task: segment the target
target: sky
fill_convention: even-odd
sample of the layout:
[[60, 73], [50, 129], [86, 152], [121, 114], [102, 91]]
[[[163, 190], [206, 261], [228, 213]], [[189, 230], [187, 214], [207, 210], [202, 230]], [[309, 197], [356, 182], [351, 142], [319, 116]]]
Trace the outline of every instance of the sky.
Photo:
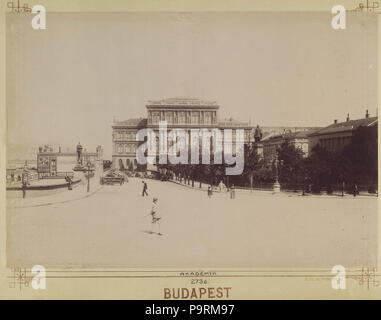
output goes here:
[[364, 117], [366, 108], [374, 117], [377, 107], [377, 38], [375, 17], [358, 13], [347, 14], [347, 29], [334, 31], [331, 27], [332, 14], [328, 12], [314, 13], [294, 13], [47, 13], [47, 30], [32, 30], [29, 16], [8, 14], [6, 24], [6, 75], [7, 133], [9, 157], [39, 145], [48, 144], [73, 149], [78, 142], [93, 151], [98, 144], [103, 146], [106, 158], [111, 158], [113, 119], [120, 120], [137, 117], [146, 117], [146, 101], [175, 97], [188, 97], [216, 101], [220, 104], [219, 118], [233, 118], [262, 126], [327, 126], [335, 120], [344, 121], [348, 112], [352, 119]]

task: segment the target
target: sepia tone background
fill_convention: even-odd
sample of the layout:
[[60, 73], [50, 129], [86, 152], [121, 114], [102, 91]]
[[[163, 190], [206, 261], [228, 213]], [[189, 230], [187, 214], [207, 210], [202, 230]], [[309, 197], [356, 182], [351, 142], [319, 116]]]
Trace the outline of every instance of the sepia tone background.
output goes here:
[[17, 158], [22, 153], [40, 145], [49, 144], [73, 148], [78, 141], [86, 141], [86, 147], [93, 151], [99, 143], [104, 149], [104, 156], [111, 159], [111, 126], [113, 119], [121, 120], [144, 117], [146, 101], [181, 96], [216, 101], [220, 104], [219, 117], [251, 121], [252, 125], [290, 127], [316, 127], [331, 124], [335, 118], [343, 122], [348, 112], [352, 120], [364, 117], [366, 108], [375, 117], [377, 107], [376, 16], [347, 13], [347, 28], [344, 33], [333, 29], [329, 22], [331, 15], [323, 12], [251, 13], [53, 13], [47, 11], [48, 28], [42, 32], [37, 32], [30, 27], [30, 16], [18, 14], [7, 14], [7, 122], [8, 158]]
[[[316, 282], [312, 287], [310, 282], [297, 280], [293, 279], [292, 280], [288, 279], [275, 279], [274, 281], [270, 281], [273, 285], [269, 287], [268, 285], [269, 281], [268, 279], [250, 279], [256, 286], [243, 286], [243, 282], [249, 283], [245, 280], [244, 282], [236, 279], [227, 279], [216, 279], [212, 280], [216, 283], [223, 282], [225, 286], [232, 284], [236, 291], [234, 298], [241, 298], [248, 297], [246, 298], [259, 297], [275, 297], [281, 295], [281, 290], [279, 290], [280, 283], [288, 288], [293, 287], [296, 291], [290, 291], [288, 297], [297, 296], [302, 292], [307, 295], [318, 297], [327, 297], [327, 294], [330, 295], [334, 293], [330, 288], [330, 284], [326, 281], [320, 282]], [[141, 297], [154, 298], [152, 297], [160, 298], [161, 293], [160, 289], [162, 286], [184, 286], [183, 282], [179, 281], [179, 283], [175, 284], [172, 281], [169, 285], [169, 280], [128, 280], [128, 290], [124, 287], [127, 283], [127, 279], [122, 282], [117, 280], [108, 280], [107, 285], [109, 285], [110, 290], [99, 292], [99, 294], [107, 294], [111, 297], [124, 297], [128, 296], [128, 292], [134, 292], [129, 289], [139, 287], [139, 294], [141, 294]], [[365, 96], [371, 96], [376, 97], [376, 86], [374, 82], [366, 80], [366, 81], [370, 86], [365, 88], [363, 86], [361, 90], [350, 90], [349, 98], [347, 93], [347, 104], [354, 100], [363, 101], [365, 92], [372, 92], [375, 94], [370, 94]], [[44, 294], [51, 294], [56, 297], [58, 297], [55, 289], [60, 288], [61, 291], [63, 286], [68, 288], [67, 297], [73, 296], [73, 289], [75, 288], [80, 290], [76, 292], [81, 292], [83, 290], [82, 284], [85, 282], [81, 282], [81, 288], [78, 288], [79, 282], [75, 283], [70, 280], [66, 281], [65, 279], [65, 284], [60, 283], [56, 283]], [[28, 136], [28, 139], [32, 139], [28, 143], [34, 139], [33, 135], [29, 136], [29, 131], [25, 129], [25, 126], [17, 126], [18, 130], [9, 133], [12, 137], [12, 141], [16, 141], [21, 140], [20, 137]], [[306, 96], [301, 98], [301, 102], [300, 105], [296, 106], [293, 114], [293, 118], [299, 112], [305, 112], [305, 110], [302, 106], [306, 104], [308, 99], [307, 93]], [[120, 113], [116, 115], [123, 117], [123, 104], [119, 101], [111, 101], [119, 106], [116, 110]], [[285, 117], [278, 117], [278, 120], [276, 115], [271, 114], [267, 116], [269, 120], [274, 119], [275, 122], [280, 120], [285, 121], [289, 121], [292, 119], [282, 119]], [[56, 126], [48, 127], [46, 131], [49, 132], [51, 128], [56, 127], [59, 121], [55, 117], [57, 116], [52, 114], [53, 118], [49, 125], [55, 124]], [[12, 109], [12, 111], [8, 116], [8, 121], [12, 121], [17, 115], [17, 106], [16, 109]], [[314, 46], [315, 42], [307, 36], [306, 40], [308, 44], [309, 42], [314, 52], [319, 49]], [[238, 118], [244, 117], [245, 119], [252, 111], [247, 111], [237, 115]], [[247, 97], [243, 97], [241, 101], [237, 101], [237, 103], [242, 106], [246, 106]], [[142, 108], [141, 104], [140, 106], [138, 101], [132, 101], [130, 105], [136, 106], [137, 110]], [[278, 101], [280, 108], [279, 108], [283, 115], [287, 114], [287, 109], [282, 109], [282, 102]], [[335, 91], [330, 86], [326, 86], [326, 90], [334, 96]], [[303, 79], [303, 75], [304, 71], [303, 66], [301, 63], [300, 68], [300, 73], [301, 79]], [[338, 64], [332, 64], [332, 68], [327, 68], [327, 70], [334, 72], [335, 68]], [[359, 116], [362, 116], [362, 109], [360, 108], [359, 111], [352, 110], [355, 116], [357, 111]], [[327, 29], [331, 28], [330, 27], [330, 19], [331, 15], [328, 15], [327, 22]], [[337, 293], [336, 297], [341, 297], [349, 293], [345, 292], [343, 293]], [[34, 90], [31, 87], [30, 91], [31, 95], [31, 101], [33, 101]], [[63, 130], [59, 133], [59, 137], [65, 131], [65, 127], [60, 129], [58, 126], [58, 131]], [[199, 91], [201, 96], [208, 95], [208, 91], [206, 89], [204, 93]], [[362, 288], [359, 288], [359, 292], [363, 294], [371, 294], [367, 291], [362, 292]], [[376, 63], [375, 56], [369, 58], [372, 62]], [[123, 289], [125, 295], [119, 295], [122, 293], [116, 288]], [[360, 84], [355, 82], [358, 81], [363, 84], [363, 81], [359, 81], [358, 79], [354, 79], [354, 83], [358, 85]], [[287, 93], [287, 86], [284, 86], [284, 95], [288, 94]], [[308, 122], [315, 117], [306, 116]], [[104, 280], [93, 280], [92, 284], [97, 283]], [[50, 102], [48, 100], [46, 105], [40, 108], [48, 108], [47, 106]], [[346, 64], [339, 64], [339, 68], [343, 68]], [[332, 119], [322, 119], [326, 122], [330, 122]], [[345, 54], [345, 50], [341, 52], [341, 58]], [[245, 110], [245, 107], [236, 108], [240, 110]], [[295, 15], [299, 18], [304, 17], [299, 14]], [[334, 39], [332, 39], [332, 45], [336, 45]], [[38, 294], [29, 290], [28, 292], [31, 294]], [[354, 62], [353, 63], [355, 68], [359, 65]], [[197, 75], [190, 73], [190, 76], [196, 77]], [[111, 103], [108, 101], [104, 101], [101, 103]], [[249, 101], [254, 105], [255, 105], [255, 101]], [[24, 119], [20, 119], [19, 123], [22, 123]], [[325, 292], [327, 286], [329, 288], [328, 292]], [[350, 43], [349, 38], [347, 44], [349, 47]], [[197, 92], [197, 89], [193, 88], [192, 93], [193, 91]], [[251, 105], [249, 109], [247, 106], [247, 110], [251, 110], [252, 106]], [[318, 79], [312, 79], [311, 81], [318, 81]], [[298, 118], [296, 120], [304, 119], [304, 117]], [[105, 144], [109, 143], [110, 139], [108, 139]], [[360, 31], [359, 39], [362, 39]], [[356, 56], [354, 56], [354, 61], [358, 62], [356, 60]], [[342, 119], [345, 116], [340, 113]], [[262, 115], [262, 118], [266, 119], [266, 116]], [[184, 94], [186, 94], [189, 90], [188, 88]], [[361, 66], [361, 61], [364, 62], [363, 60], [359, 59]], [[174, 75], [168, 77], [171, 78], [176, 76]], [[183, 88], [185, 87], [180, 85], [179, 88]], [[272, 103], [274, 103], [274, 107], [276, 105], [276, 101]], [[227, 111], [229, 111], [229, 107], [226, 107]], [[328, 4], [327, 9], [331, 8]], [[182, 66], [179, 65], [180, 71]], [[266, 69], [261, 72], [265, 73]], [[317, 116], [314, 118], [321, 119]], [[99, 11], [103, 11], [101, 7]], [[371, 70], [369, 74], [373, 74]], [[376, 103], [376, 99], [372, 102]], [[295, 282], [299, 283], [295, 286]], [[304, 289], [306, 291], [298, 291]], [[89, 139], [92, 134], [89, 134]], [[373, 103], [370, 101], [366, 103]], [[220, 87], [223, 88], [224, 84]], [[311, 96], [311, 92], [306, 92], [309, 93]], [[356, 55], [356, 49], [354, 53]], [[280, 63], [278, 60], [276, 63]], [[375, 70], [373, 76], [375, 76]], [[357, 87], [354, 85], [354, 89]], [[310, 103], [314, 103], [312, 100]], [[316, 110], [317, 113], [320, 110]], [[75, 87], [78, 88], [77, 84]], [[54, 99], [53, 95], [51, 98]], [[135, 296], [129, 296], [132, 297], [137, 297]], [[314, 93], [317, 95], [319, 93]], [[275, 107], [276, 111], [278, 109]], [[239, 78], [239, 74], [237, 77]], [[354, 96], [350, 95], [354, 94]], [[343, 110], [339, 110], [338, 112]], [[374, 294], [374, 292], [370, 295]], [[291, 8], [292, 6], [288, 7]], [[348, 63], [348, 61], [345, 62]], [[37, 97], [34, 98], [37, 99]], [[144, 99], [141, 100], [144, 101]], [[350, 108], [350, 106], [347, 107]], [[257, 115], [254, 116], [257, 117]]]

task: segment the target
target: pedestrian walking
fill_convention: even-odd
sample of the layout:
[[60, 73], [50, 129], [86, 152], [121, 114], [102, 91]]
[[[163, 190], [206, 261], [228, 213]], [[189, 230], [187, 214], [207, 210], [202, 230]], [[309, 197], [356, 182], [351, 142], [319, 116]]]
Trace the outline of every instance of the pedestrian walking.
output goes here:
[[153, 198], [153, 205], [150, 213], [152, 218], [151, 227], [151, 233], [155, 233], [154, 230], [155, 226], [157, 226], [157, 228], [158, 232], [155, 232], [159, 235], [163, 235], [162, 234], [160, 231], [160, 220], [163, 219], [159, 216], [158, 211], [158, 200], [157, 198]]
[[71, 178], [67, 175], [65, 177], [66, 182], [67, 180], [68, 190], [72, 190], [72, 182]]
[[145, 195], [148, 196], [147, 189], [148, 189], [147, 185], [145, 181], [142, 181], [143, 185], [142, 197], [143, 196], [144, 198]]
[[24, 179], [22, 182], [22, 188], [23, 200], [26, 196], [26, 193], [27, 183]]
[[209, 186], [207, 192], [208, 198], [210, 199], [213, 193], [212, 188], [213, 187]]
[[226, 186], [223, 182], [223, 180], [221, 180], [218, 186], [220, 192], [225, 191], [227, 189]]
[[345, 181], [342, 181], [342, 197], [344, 197], [345, 185]]
[[353, 190], [353, 194], [355, 198], [357, 194], [358, 196], [358, 187], [356, 183], [354, 183]]
[[231, 199], [235, 199], [235, 188], [233, 183], [230, 189], [230, 197]]

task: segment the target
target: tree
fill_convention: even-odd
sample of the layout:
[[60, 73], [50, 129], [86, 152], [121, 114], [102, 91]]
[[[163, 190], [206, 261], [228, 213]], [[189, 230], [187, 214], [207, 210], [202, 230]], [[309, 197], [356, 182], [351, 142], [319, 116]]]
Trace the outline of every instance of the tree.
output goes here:
[[338, 154], [333, 153], [326, 150], [317, 145], [312, 150], [311, 154], [305, 161], [305, 171], [309, 180], [312, 185], [312, 192], [320, 192], [322, 188], [326, 188], [329, 192], [331, 190], [331, 186], [336, 183], [340, 180], [340, 171], [337, 170], [338, 166]]
[[354, 133], [351, 143], [344, 147], [343, 152], [330, 152], [322, 148], [318, 145], [313, 149], [310, 155], [305, 162], [306, 171], [312, 185], [313, 191], [318, 192], [323, 188], [327, 188], [328, 193], [332, 190], [331, 186], [335, 184], [340, 184], [344, 182], [347, 187], [354, 184], [368, 184], [370, 189], [374, 189], [377, 185], [378, 171], [378, 151], [377, 126], [371, 127], [359, 127]]
[[212, 162], [211, 164], [207, 164], [203, 165], [203, 173], [207, 180], [209, 184], [214, 185], [218, 184], [218, 180], [223, 179], [223, 178], [225, 171], [225, 166], [221, 164], [215, 164]]
[[249, 181], [251, 189], [253, 186], [253, 180], [256, 172], [262, 169], [263, 163], [261, 162], [258, 154], [257, 151], [252, 144], [245, 144], [244, 149], [244, 169], [243, 174], [247, 179]]
[[295, 146], [290, 144], [287, 139], [280, 147], [277, 151], [278, 158], [280, 166], [279, 177], [279, 183], [285, 183], [296, 184], [301, 181], [301, 177], [303, 174], [303, 151]]
[[350, 183], [377, 184], [378, 174], [378, 149], [377, 126], [370, 127], [359, 127], [354, 133], [351, 144], [348, 145], [344, 148], [340, 158], [339, 165], [344, 179]]
[[255, 181], [264, 182], [274, 182], [274, 174], [273, 170], [270, 166], [266, 165], [265, 161], [262, 159], [259, 161], [258, 168], [255, 172], [254, 170], [253, 179], [255, 183]]

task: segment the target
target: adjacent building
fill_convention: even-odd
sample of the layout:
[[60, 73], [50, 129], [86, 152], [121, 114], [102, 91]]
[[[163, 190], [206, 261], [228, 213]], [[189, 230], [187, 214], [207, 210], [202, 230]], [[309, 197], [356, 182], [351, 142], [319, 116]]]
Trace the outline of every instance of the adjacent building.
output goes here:
[[[78, 164], [77, 159], [77, 152], [72, 151], [70, 152], [62, 152], [59, 146], [58, 151], [54, 151], [52, 147], [46, 145], [40, 147], [37, 156], [37, 166], [38, 178], [40, 179], [48, 177], [61, 177], [73, 171], [73, 168]], [[85, 149], [82, 153], [82, 163], [85, 164], [89, 161], [93, 164], [96, 161], [102, 162], [103, 158], [103, 150], [100, 145], [96, 147], [96, 152], [87, 152]], [[82, 151], [82, 146], [78, 143], [77, 150], [79, 146]]]
[[[283, 133], [277, 132], [277, 128], [272, 128], [257, 145], [264, 159], [268, 164], [274, 161], [277, 153], [277, 149], [286, 141], [290, 144], [303, 151], [304, 157], [308, 157], [311, 153], [314, 147], [318, 145], [324, 149], [331, 152], [341, 152], [345, 146], [351, 143], [353, 135], [359, 127], [368, 127], [377, 126], [379, 118], [370, 116], [367, 110], [365, 117], [361, 119], [351, 120], [348, 115], [345, 122], [340, 122], [334, 119], [334, 123], [326, 127], [321, 128], [313, 127], [306, 127], [301, 130], [298, 128], [291, 130], [284, 128]], [[266, 130], [264, 127], [262, 130]]]
[[114, 122], [112, 126], [113, 131], [112, 134], [112, 143], [113, 147], [112, 152], [112, 164], [113, 168], [128, 169], [136, 169], [138, 165], [136, 158], [136, 153], [139, 143], [136, 139], [136, 136], [139, 130], [147, 127], [147, 119], [139, 118], [129, 119], [127, 120]]
[[311, 129], [309, 130], [300, 131], [292, 132], [288, 131], [281, 134], [276, 134], [270, 135], [264, 138], [260, 143], [262, 150], [264, 160], [268, 163], [272, 163], [275, 159], [277, 154], [277, 150], [281, 147], [281, 145], [287, 141], [289, 144], [299, 149], [303, 152], [303, 156], [307, 157], [309, 153], [309, 134], [315, 130]]
[[314, 147], [318, 145], [324, 149], [331, 152], [341, 152], [344, 148], [344, 147], [352, 142], [352, 138], [354, 134], [359, 127], [376, 127], [378, 124], [378, 117], [370, 117], [370, 116], [367, 110], [365, 117], [361, 119], [351, 120], [348, 115], [345, 122], [339, 122], [335, 119], [333, 124], [321, 129], [314, 132], [309, 135], [309, 152], [311, 152]]

